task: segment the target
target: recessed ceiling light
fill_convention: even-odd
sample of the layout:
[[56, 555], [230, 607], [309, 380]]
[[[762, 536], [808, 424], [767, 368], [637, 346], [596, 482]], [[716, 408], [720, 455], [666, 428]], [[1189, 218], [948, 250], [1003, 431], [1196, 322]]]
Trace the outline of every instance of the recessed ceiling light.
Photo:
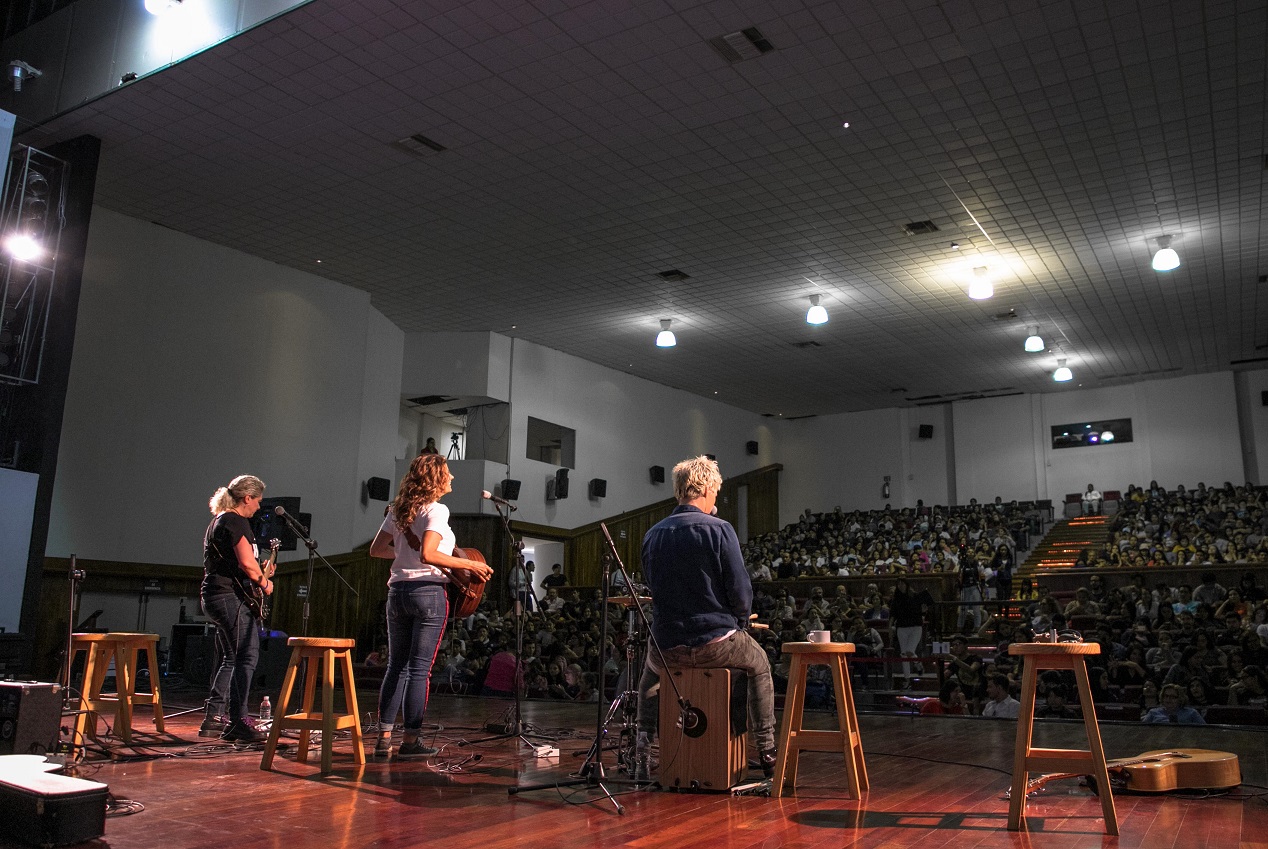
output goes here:
[[849, 128], [851, 124], [847, 121], [842, 123], [843, 128]]

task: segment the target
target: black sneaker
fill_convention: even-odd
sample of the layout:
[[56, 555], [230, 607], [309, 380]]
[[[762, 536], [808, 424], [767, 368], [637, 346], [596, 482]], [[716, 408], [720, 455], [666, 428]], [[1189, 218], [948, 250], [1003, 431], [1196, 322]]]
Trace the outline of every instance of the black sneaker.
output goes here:
[[228, 728], [228, 723], [227, 718], [222, 715], [208, 716], [203, 720], [198, 733], [198, 737], [209, 738], [220, 738]]
[[231, 742], [244, 743], [262, 743], [267, 741], [267, 735], [245, 721], [231, 723], [221, 736], [222, 740]]
[[759, 760], [764, 777], [768, 779], [773, 778], [777, 761], [777, 754], [776, 750], [772, 748], [760, 754]]
[[427, 746], [416, 740], [412, 742], [403, 743], [396, 749], [395, 759], [406, 759], [430, 757], [438, 754], [439, 749]]
[[374, 749], [373, 756], [376, 759], [385, 759], [390, 758], [393, 750], [390, 736], [379, 736]]

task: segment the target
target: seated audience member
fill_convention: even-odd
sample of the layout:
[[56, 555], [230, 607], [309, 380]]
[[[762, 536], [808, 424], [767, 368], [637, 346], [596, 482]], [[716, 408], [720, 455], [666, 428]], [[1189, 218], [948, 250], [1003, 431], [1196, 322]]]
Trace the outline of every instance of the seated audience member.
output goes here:
[[1068, 691], [1064, 685], [1060, 684], [1050, 687], [1046, 692], [1043, 704], [1036, 707], [1035, 718], [1071, 719], [1078, 718], [1079, 714], [1078, 710], [1068, 704]]
[[1082, 494], [1081, 501], [1083, 515], [1100, 515], [1103, 501], [1102, 493], [1094, 488], [1093, 484], [1089, 483], [1086, 491]]
[[1217, 582], [1217, 574], [1208, 571], [1201, 574], [1201, 583], [1193, 592], [1193, 598], [1196, 602], [1214, 607], [1218, 607], [1227, 597], [1228, 591]]
[[1186, 687], [1187, 703], [1205, 716], [1205, 710], [1213, 704], [1213, 690], [1204, 680], [1197, 678], [1193, 678], [1188, 683]]
[[1168, 684], [1162, 687], [1159, 697], [1160, 706], [1149, 710], [1141, 720], [1146, 723], [1160, 724], [1165, 723], [1204, 725], [1205, 721], [1199, 712], [1184, 705], [1184, 690], [1181, 686], [1174, 684]]
[[1151, 679], [1147, 679], [1142, 686], [1139, 702], [1142, 711], [1142, 715], [1152, 709], [1160, 706], [1159, 693], [1158, 685]]
[[986, 688], [987, 699], [982, 709], [982, 716], [992, 718], [1017, 719], [1020, 707], [1020, 703], [1010, 695], [1008, 678], [1001, 674], [994, 674], [987, 677]]
[[965, 715], [967, 711], [967, 701], [963, 691], [958, 682], [948, 679], [941, 687], [938, 699], [925, 701], [920, 710], [921, 715]]
[[524, 684], [522, 664], [518, 660], [513, 650], [507, 648], [499, 651], [490, 658], [480, 695], [507, 697], [512, 697], [517, 689], [522, 693]]
[[365, 658], [364, 665], [368, 667], [382, 667], [386, 665], [387, 651], [387, 645], [381, 644]]
[[544, 577], [540, 585], [542, 588], [556, 588], [564, 586], [568, 583], [566, 575], [563, 572], [561, 563], [553, 563], [551, 574]]
[[1228, 688], [1228, 704], [1232, 705], [1265, 707], [1268, 703], [1268, 676], [1259, 666], [1246, 666], [1241, 671], [1237, 679], [1231, 681]]

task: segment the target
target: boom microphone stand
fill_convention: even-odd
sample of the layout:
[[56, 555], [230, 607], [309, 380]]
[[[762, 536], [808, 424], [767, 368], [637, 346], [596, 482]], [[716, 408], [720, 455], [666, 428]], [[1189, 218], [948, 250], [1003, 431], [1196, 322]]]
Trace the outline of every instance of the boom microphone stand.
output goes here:
[[283, 519], [287, 525], [308, 550], [306, 588], [302, 609], [302, 621], [301, 636], [308, 636], [310, 613], [310, 601], [312, 590], [315, 562], [318, 558], [344, 585], [354, 596], [359, 597], [359, 593], [352, 586], [317, 550], [318, 546], [317, 542], [308, 536], [309, 530], [287, 512], [281, 504], [274, 508], [275, 514]]
[[[516, 632], [516, 670], [513, 680], [513, 715], [504, 732], [480, 739], [460, 742], [459, 747], [516, 738], [522, 741], [531, 748], [535, 748], [535, 743], [529, 737], [522, 718], [521, 690], [524, 676], [523, 643], [524, 627], [527, 611], [522, 611], [517, 617]], [[515, 568], [524, 574], [525, 559], [523, 553], [524, 545], [522, 540], [517, 540], [509, 525], [509, 512], [503, 513], [501, 504], [494, 500], [494, 507], [515, 552]], [[532, 591], [530, 580], [529, 587], [530, 595]]]

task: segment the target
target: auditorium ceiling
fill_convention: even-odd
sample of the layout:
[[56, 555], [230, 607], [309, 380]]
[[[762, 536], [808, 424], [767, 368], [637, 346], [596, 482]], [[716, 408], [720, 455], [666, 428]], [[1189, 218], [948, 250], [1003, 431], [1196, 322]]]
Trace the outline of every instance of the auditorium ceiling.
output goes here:
[[[745, 2], [670, 0], [357, 0], [317, 0], [158, 73], [144, 77], [18, 137], [35, 147], [89, 132], [104, 141], [96, 201], [104, 207], [365, 290], [375, 306], [405, 331], [489, 331], [537, 343], [636, 376], [750, 410], [788, 418], [1026, 392], [1053, 392], [1268, 365], [1268, 263], [1265, 259], [1265, 83], [1268, 4], [1258, 1], [856, 0]], [[1149, 264], [1161, 236], [1170, 236], [1182, 265], [1162, 274]], [[965, 293], [975, 275], [993, 282], [994, 297], [974, 302]], [[662, 319], [672, 319], [676, 348], [653, 346]], [[831, 319], [813, 327], [804, 318], [816, 293]], [[1031, 326], [1048, 345], [1041, 354], [1022, 351]], [[1068, 385], [1050, 379], [1060, 357], [1075, 373]]]

